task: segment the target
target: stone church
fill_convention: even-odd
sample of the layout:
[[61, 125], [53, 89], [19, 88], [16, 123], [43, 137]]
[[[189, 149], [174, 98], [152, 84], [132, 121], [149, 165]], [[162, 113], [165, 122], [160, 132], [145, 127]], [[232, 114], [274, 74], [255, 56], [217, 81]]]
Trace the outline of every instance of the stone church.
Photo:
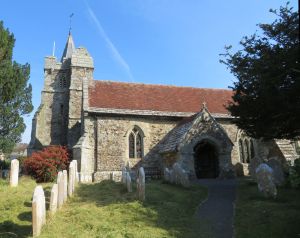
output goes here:
[[233, 124], [233, 118], [225, 108], [226, 104], [231, 100], [232, 90], [210, 89], [134, 83], [127, 83], [99, 80], [93, 78], [93, 59], [85, 48], [76, 48], [70, 32], [60, 62], [53, 56], [45, 57], [44, 76], [44, 87], [42, 93], [41, 104], [33, 117], [32, 135], [29, 147], [29, 153], [50, 145], [66, 145], [72, 150], [73, 158], [77, 160], [79, 165], [80, 178], [81, 182], [99, 181], [106, 179], [120, 180], [121, 170], [125, 166], [133, 170], [143, 165], [147, 176], [158, 176], [162, 174], [164, 168], [170, 168], [176, 161], [188, 174], [189, 179], [226, 177], [227, 173], [247, 174], [250, 162], [258, 157], [264, 160], [275, 158], [282, 163], [287, 160], [292, 160], [296, 158], [295, 144], [289, 141], [269, 141], [255, 140], [247, 136]]

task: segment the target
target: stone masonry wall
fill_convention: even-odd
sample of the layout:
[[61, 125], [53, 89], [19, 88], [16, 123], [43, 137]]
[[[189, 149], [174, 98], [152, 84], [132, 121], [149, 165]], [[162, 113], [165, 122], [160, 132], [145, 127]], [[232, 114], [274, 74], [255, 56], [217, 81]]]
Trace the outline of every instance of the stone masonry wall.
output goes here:
[[229, 138], [234, 145], [232, 149], [231, 156], [232, 164], [234, 165], [239, 162], [240, 162], [238, 147], [237, 137], [238, 131], [238, 130], [237, 126], [230, 121], [228, 120], [218, 120], [218, 122], [225, 130]]
[[[157, 145], [170, 130], [177, 124], [176, 121], [168, 120], [159, 120], [142, 118], [122, 117], [97, 117], [97, 171], [98, 171], [95, 176], [95, 180], [101, 180], [101, 176], [105, 176], [100, 172], [109, 171], [120, 171], [124, 165], [128, 165], [132, 167], [136, 166], [141, 161], [144, 165], [157, 166], [158, 161], [161, 159], [159, 154]], [[144, 139], [144, 156], [143, 160], [129, 158], [128, 145], [128, 134], [130, 133], [134, 126], [138, 126], [143, 132], [145, 136]]]

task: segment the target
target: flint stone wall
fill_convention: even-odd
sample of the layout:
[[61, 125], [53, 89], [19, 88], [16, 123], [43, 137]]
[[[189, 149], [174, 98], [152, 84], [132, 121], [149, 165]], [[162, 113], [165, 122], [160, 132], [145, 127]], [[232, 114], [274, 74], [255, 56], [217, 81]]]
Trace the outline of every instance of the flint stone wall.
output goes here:
[[[146, 166], [159, 166], [162, 159], [159, 153], [159, 143], [176, 124], [176, 121], [168, 120], [158, 120], [145, 118], [117, 117], [98, 117], [96, 125], [97, 127], [97, 148], [96, 169], [97, 171], [94, 175], [95, 181], [100, 181], [106, 178], [110, 178], [110, 174], [113, 172], [118, 175], [118, 181], [121, 181], [121, 171], [123, 166], [129, 165], [129, 168], [133, 168], [141, 163]], [[144, 157], [142, 162], [141, 159], [135, 159], [129, 158], [128, 145], [128, 135], [135, 126], [138, 126], [143, 132], [145, 136], [144, 139]], [[88, 134], [92, 139], [95, 134], [95, 128], [89, 128]]]

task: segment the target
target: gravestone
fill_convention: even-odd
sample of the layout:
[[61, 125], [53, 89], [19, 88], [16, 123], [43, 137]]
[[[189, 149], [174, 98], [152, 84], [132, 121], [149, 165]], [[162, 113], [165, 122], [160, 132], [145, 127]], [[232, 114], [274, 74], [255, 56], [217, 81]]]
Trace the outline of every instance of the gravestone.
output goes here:
[[127, 173], [126, 169], [124, 166], [122, 169], [122, 180], [121, 180], [124, 185], [126, 185]]
[[58, 186], [57, 184], [53, 184], [51, 191], [50, 204], [49, 209], [52, 215], [53, 214], [55, 213], [57, 209], [58, 193]]
[[74, 186], [78, 183], [79, 179], [78, 170], [78, 165], [77, 160], [72, 160], [74, 167], [75, 172], [74, 176], [75, 176], [74, 182]]
[[190, 184], [187, 172], [177, 163], [174, 163], [173, 168], [172, 166], [173, 170], [172, 174], [173, 178], [172, 181], [175, 181], [175, 184], [178, 184], [183, 186], [184, 187], [189, 187], [190, 185]]
[[67, 170], [63, 170], [64, 184], [64, 202], [67, 201], [68, 193], [68, 177]]
[[45, 197], [43, 189], [41, 185], [40, 185], [36, 187], [34, 191], [32, 203], [32, 226], [33, 236], [35, 237], [40, 235], [42, 227], [46, 222], [46, 210]]
[[273, 176], [275, 184], [280, 186], [280, 185], [284, 184], [285, 178], [283, 167], [282, 163], [281, 163], [277, 157], [272, 157], [265, 163], [268, 165], [273, 169]]
[[171, 183], [171, 177], [170, 179], [171, 174], [170, 176], [170, 170], [167, 168], [165, 168], [164, 171], [164, 180], [170, 183]]
[[72, 162], [74, 161], [72, 161], [69, 166], [69, 179], [68, 194], [70, 196], [74, 195], [73, 194], [74, 189], [73, 189], [75, 181], [74, 180], [74, 174], [75, 170], [74, 168], [75, 164]]
[[127, 190], [128, 192], [132, 192], [132, 184], [130, 175], [127, 171], [126, 182], [127, 186]]
[[72, 163], [73, 163], [74, 175], [74, 188], [75, 186], [79, 181], [78, 169], [78, 165], [77, 160], [72, 160], [71, 164]]
[[60, 170], [57, 177], [58, 191], [58, 208], [61, 208], [64, 202], [64, 178], [62, 170], [61, 172]]
[[274, 197], [274, 199], [277, 195], [277, 191], [276, 186], [274, 182], [273, 175], [273, 170], [271, 167], [264, 163], [263, 163], [259, 165], [256, 170], [256, 177], [259, 191], [266, 197]]
[[140, 201], [144, 201], [145, 199], [145, 175], [144, 168], [142, 167], [140, 167], [138, 171], [137, 186], [137, 192], [138, 198]]
[[19, 161], [17, 159], [13, 159], [11, 162], [10, 177], [10, 186], [12, 187], [16, 187], [18, 186], [19, 170]]

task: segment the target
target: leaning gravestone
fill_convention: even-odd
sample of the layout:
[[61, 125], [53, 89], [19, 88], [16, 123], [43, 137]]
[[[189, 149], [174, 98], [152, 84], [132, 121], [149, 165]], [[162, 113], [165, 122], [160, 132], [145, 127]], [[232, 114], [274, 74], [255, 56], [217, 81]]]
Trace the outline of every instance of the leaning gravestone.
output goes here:
[[10, 186], [12, 187], [16, 187], [18, 186], [19, 170], [19, 161], [17, 159], [13, 159], [11, 162], [10, 177]]
[[129, 172], [127, 172], [126, 180], [127, 190], [128, 192], [132, 192], [132, 185], [131, 178]]
[[32, 226], [33, 236], [35, 237], [40, 235], [42, 226], [46, 223], [46, 212], [45, 197], [44, 192], [42, 186], [40, 186], [40, 185], [36, 187], [34, 191], [32, 203]]
[[146, 200], [145, 199], [145, 175], [144, 168], [142, 167], [140, 167], [138, 171], [137, 186], [137, 191], [138, 199], [142, 201]]
[[62, 171], [59, 171], [57, 178], [58, 190], [58, 208], [61, 208], [64, 202], [64, 177]]
[[174, 180], [176, 184], [179, 184], [183, 186], [184, 187], [189, 187], [190, 185], [190, 184], [187, 172], [177, 163], [174, 163], [173, 167], [173, 171], [172, 175], [174, 176]]
[[58, 186], [57, 184], [53, 184], [51, 191], [50, 204], [49, 209], [52, 215], [53, 214], [55, 213], [57, 209], [58, 193]]
[[64, 180], [63, 178], [64, 184], [64, 202], [67, 201], [68, 193], [68, 175], [66, 170], [63, 170], [63, 174]]
[[273, 177], [273, 169], [266, 164], [264, 163], [263, 163], [259, 165], [256, 170], [256, 177], [259, 191], [263, 193], [265, 197], [276, 197], [277, 193], [276, 185], [275, 185]]

